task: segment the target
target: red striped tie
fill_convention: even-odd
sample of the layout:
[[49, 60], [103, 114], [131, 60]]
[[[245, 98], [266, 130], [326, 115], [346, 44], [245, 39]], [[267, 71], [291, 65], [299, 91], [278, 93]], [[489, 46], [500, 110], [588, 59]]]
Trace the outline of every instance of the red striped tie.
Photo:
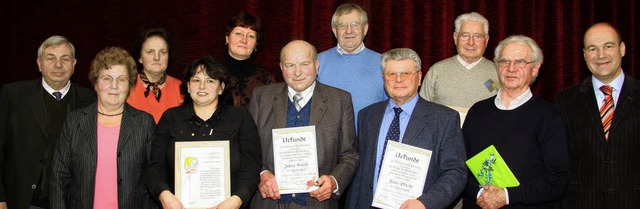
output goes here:
[[605, 137], [605, 140], [608, 141], [608, 138], [614, 112], [614, 103], [612, 95], [612, 87], [608, 85], [604, 85], [600, 87], [600, 89], [605, 95], [604, 103], [603, 104], [600, 109], [601, 120], [603, 125]]

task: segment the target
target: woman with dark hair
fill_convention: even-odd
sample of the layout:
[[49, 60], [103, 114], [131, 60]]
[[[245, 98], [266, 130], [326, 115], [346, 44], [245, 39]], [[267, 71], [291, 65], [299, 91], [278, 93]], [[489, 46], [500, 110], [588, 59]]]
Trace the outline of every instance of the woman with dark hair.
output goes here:
[[180, 106], [168, 109], [162, 117], [154, 134], [150, 163], [147, 167], [147, 186], [152, 197], [157, 198], [164, 208], [183, 208], [183, 205], [174, 194], [175, 141], [208, 141], [229, 140], [230, 146], [230, 157], [231, 197], [220, 203], [215, 207], [222, 208], [238, 208], [246, 206], [252, 195], [256, 191], [259, 180], [259, 173], [262, 167], [260, 142], [256, 127], [248, 111], [241, 107], [228, 106], [222, 103], [220, 99], [226, 92], [226, 83], [230, 80], [224, 65], [220, 62], [210, 57], [202, 57], [186, 67], [182, 91], [186, 95], [184, 103]]
[[136, 84], [132, 87], [127, 101], [131, 106], [149, 113], [153, 116], [156, 124], [166, 109], [180, 105], [183, 101], [183, 97], [180, 93], [180, 89], [181, 81], [173, 77], [169, 76], [166, 72], [169, 61], [169, 55], [171, 48], [168, 35], [164, 29], [158, 28], [150, 28], [142, 32], [136, 45], [135, 52], [139, 57], [138, 62], [142, 65], [141, 69], [138, 73]]
[[257, 17], [249, 13], [241, 12], [228, 21], [226, 26], [225, 35], [225, 45], [227, 45], [227, 56], [224, 63], [232, 77], [230, 85], [230, 97], [233, 99], [228, 102], [232, 102], [234, 106], [247, 106], [254, 88], [264, 85], [274, 83], [275, 80], [271, 72], [257, 66], [254, 62], [255, 56], [252, 56], [262, 44], [263, 36], [260, 21]]

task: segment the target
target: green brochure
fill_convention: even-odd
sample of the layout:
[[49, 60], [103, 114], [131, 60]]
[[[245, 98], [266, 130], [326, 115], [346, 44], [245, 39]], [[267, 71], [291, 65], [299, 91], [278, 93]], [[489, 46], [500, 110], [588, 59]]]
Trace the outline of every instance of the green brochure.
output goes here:
[[501, 188], [516, 187], [520, 184], [494, 146], [491, 145], [465, 162], [478, 181], [480, 185], [490, 185], [497, 186]]

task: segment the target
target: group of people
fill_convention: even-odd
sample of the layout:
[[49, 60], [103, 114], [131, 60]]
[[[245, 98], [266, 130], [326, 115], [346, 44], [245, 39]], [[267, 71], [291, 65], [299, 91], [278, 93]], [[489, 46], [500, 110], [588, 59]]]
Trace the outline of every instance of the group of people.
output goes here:
[[[489, 38], [489, 22], [476, 12], [461, 14], [455, 21], [454, 41], [458, 54], [433, 65], [422, 80], [420, 55], [408, 48], [396, 48], [381, 54], [365, 47], [363, 41], [369, 29], [367, 13], [357, 4], [345, 3], [336, 9], [330, 24], [338, 45], [318, 54], [314, 45], [302, 40], [292, 40], [281, 49], [279, 64], [284, 82], [276, 83], [271, 72], [253, 64], [254, 55], [262, 41], [260, 19], [248, 13], [240, 13], [227, 23], [225, 39], [228, 55], [223, 61], [205, 55], [187, 66], [182, 81], [166, 74], [171, 47], [167, 33], [159, 28], [144, 30], [133, 55], [139, 56], [137, 61], [122, 47], [108, 47], [99, 52], [92, 61], [89, 76], [93, 91], [70, 81], [76, 61], [74, 44], [62, 36], [51, 36], [39, 47], [37, 62], [42, 78], [8, 84], [2, 87], [0, 104], [0, 208], [185, 208], [174, 192], [175, 143], [183, 141], [230, 141], [231, 195], [214, 208], [371, 208], [386, 145], [390, 140], [429, 150], [432, 154], [421, 196], [403, 202], [400, 208], [555, 208], [634, 208], [639, 206], [640, 167], [637, 163], [640, 133], [640, 82], [624, 73], [620, 65], [626, 47], [615, 27], [606, 23], [594, 24], [584, 35], [584, 57], [592, 76], [581, 83], [558, 94], [554, 105], [533, 94], [530, 87], [539, 73], [545, 57], [533, 39], [520, 35], [511, 36], [499, 42], [492, 61], [483, 57]], [[319, 177], [315, 180], [316, 190], [307, 193], [281, 194], [275, 174], [273, 129], [315, 125]], [[504, 188], [479, 183], [464, 162], [492, 144], [496, 148], [519, 182], [519, 186]]]

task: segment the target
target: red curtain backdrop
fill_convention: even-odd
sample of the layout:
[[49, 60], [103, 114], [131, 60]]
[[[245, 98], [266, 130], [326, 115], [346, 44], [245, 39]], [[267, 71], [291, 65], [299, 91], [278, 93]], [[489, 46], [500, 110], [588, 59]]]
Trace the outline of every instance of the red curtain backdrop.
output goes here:
[[[131, 50], [140, 31], [149, 27], [164, 27], [169, 31], [173, 45], [168, 73], [182, 79], [182, 71], [187, 64], [200, 56], [209, 55], [222, 59], [226, 52], [224, 44], [224, 30], [227, 20], [241, 11], [247, 11], [260, 17], [263, 23], [265, 42], [256, 59], [258, 64], [274, 72], [277, 78], [281, 80], [278, 62], [280, 48], [292, 39], [303, 39], [315, 45], [320, 52], [337, 45], [329, 24], [335, 7], [346, 1], [336, 0], [314, 0], [310, 1], [272, 0], [173, 1], [169, 0], [147, 1], [128, 1], [112, 0], [90, 1], [79, 0], [61, 1], [25, 1], [11, 0], [0, 7], [1, 38], [8, 47], [0, 53], [3, 74], [0, 78], [0, 84], [40, 77], [36, 62], [37, 48], [50, 35], [63, 35], [69, 38], [76, 46], [78, 60], [73, 81], [89, 86], [87, 75], [91, 60], [99, 50], [107, 46], [122, 46]], [[545, 58], [538, 79], [533, 86], [533, 92], [551, 101], [556, 93], [590, 76], [582, 55], [582, 39], [584, 31], [592, 24], [598, 22], [611, 22], [619, 28], [627, 50], [623, 62], [623, 68], [626, 74], [638, 78], [640, 71], [637, 38], [639, 30], [636, 13], [639, 9], [637, 2], [632, 0], [461, 0], [454, 1], [440, 0], [423, 1], [404, 0], [356, 0], [369, 14], [369, 32], [365, 41], [366, 46], [381, 53], [393, 48], [404, 47], [412, 48], [420, 54], [424, 74], [433, 63], [456, 54], [453, 40], [454, 20], [459, 14], [475, 11], [485, 16], [490, 22], [490, 38], [485, 57], [493, 60], [493, 52], [498, 42], [510, 35], [523, 34], [536, 40], [543, 50]]]

